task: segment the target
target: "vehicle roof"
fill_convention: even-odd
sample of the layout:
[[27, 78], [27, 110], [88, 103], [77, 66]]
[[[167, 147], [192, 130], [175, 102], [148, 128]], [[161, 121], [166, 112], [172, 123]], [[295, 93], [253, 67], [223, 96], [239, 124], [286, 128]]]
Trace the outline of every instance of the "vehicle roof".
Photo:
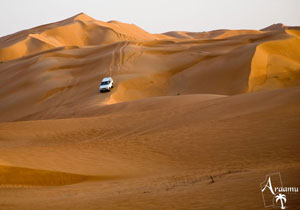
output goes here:
[[102, 79], [102, 82], [107, 81], [109, 81], [113, 79], [110, 77], [106, 77]]

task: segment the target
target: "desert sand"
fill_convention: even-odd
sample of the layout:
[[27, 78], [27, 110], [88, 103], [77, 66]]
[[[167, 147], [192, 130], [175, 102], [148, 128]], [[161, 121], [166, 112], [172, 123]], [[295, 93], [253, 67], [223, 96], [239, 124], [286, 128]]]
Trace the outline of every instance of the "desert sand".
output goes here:
[[[174, 31], [161, 34], [151, 34], [134, 25], [116, 21], [102, 22], [82, 13], [65, 20], [22, 31], [0, 38], [0, 209], [7, 210], [25, 209], [29, 210], [52, 209], [67, 210], [131, 209], [264, 209], [260, 186], [268, 173], [281, 172], [285, 186], [300, 186], [300, 28], [276, 24], [261, 30], [219, 30], [208, 32], [196, 32]], [[110, 75], [115, 81], [115, 87], [111, 92], [100, 94], [98, 88], [102, 78]], [[300, 194], [288, 197], [288, 209], [300, 209]]]

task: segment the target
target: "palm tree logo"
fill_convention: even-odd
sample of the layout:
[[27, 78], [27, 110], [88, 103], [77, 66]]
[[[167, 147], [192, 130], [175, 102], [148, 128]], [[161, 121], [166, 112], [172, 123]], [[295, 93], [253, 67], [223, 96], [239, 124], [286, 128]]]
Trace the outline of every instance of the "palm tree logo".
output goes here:
[[279, 194], [275, 196], [276, 200], [275, 199], [276, 203], [279, 201], [281, 202], [281, 209], [286, 209], [286, 206], [285, 208], [284, 203], [286, 203], [287, 199], [286, 200], [286, 195], [279, 193], [281, 194]]

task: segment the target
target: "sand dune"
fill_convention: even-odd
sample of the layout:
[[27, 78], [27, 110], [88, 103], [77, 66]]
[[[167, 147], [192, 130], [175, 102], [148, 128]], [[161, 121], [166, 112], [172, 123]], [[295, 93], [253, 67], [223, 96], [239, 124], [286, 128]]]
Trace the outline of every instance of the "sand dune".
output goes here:
[[[267, 174], [281, 172], [287, 186], [299, 186], [300, 162], [299, 152], [300, 98], [300, 33], [298, 28], [281, 25], [274, 25], [260, 31], [250, 30], [219, 30], [208, 32], [169, 32], [162, 34], [151, 34], [134, 25], [113, 21], [106, 22], [98, 21], [84, 14], [79, 14], [68, 19], [26, 30], [0, 38], [0, 209], [163, 209], [264, 209], [259, 186]], [[101, 78], [112, 75], [116, 84], [110, 93], [100, 94], [98, 89]], [[300, 206], [299, 197], [288, 197], [288, 207], [292, 209]], [[215, 182], [211, 183], [211, 175]]]
[[[187, 39], [124, 41], [108, 44], [92, 45], [72, 47], [64, 46], [2, 63], [0, 75], [1, 87], [0, 92], [1, 102], [0, 121], [43, 119], [70, 117], [77, 115], [88, 110], [94, 111], [99, 109], [101, 104], [108, 104], [137, 99], [156, 96], [190, 94], [208, 94], [231, 95], [247, 92], [258, 89], [253, 87], [257, 72], [255, 55], [259, 53], [260, 45], [270, 41], [296, 39], [294, 35], [282, 31], [257, 34], [249, 34], [218, 40]], [[118, 85], [111, 94], [97, 95], [99, 80], [105, 76], [113, 76]], [[297, 85], [298, 80], [285, 81], [286, 86], [293, 86]], [[282, 68], [278, 62], [274, 68]], [[295, 67], [295, 75], [299, 71]], [[281, 78], [274, 78], [275, 82]]]

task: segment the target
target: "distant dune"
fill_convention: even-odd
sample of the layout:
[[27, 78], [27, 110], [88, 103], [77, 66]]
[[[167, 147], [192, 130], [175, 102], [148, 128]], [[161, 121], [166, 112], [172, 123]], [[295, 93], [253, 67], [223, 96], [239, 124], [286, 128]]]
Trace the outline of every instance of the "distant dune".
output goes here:
[[[194, 32], [174, 31], [161, 34], [151, 34], [134, 25], [115, 21], [101, 22], [82, 13], [65, 20], [22, 31], [0, 38], [0, 209], [10, 210], [15, 209], [131, 209], [264, 209], [259, 185], [268, 173], [281, 172], [286, 186], [300, 186], [300, 141], [300, 27], [276, 24], [261, 30], [218, 30], [207, 32]], [[102, 77], [112, 76], [116, 86], [108, 93], [98, 93]], [[300, 206], [299, 197], [290, 196], [288, 200], [288, 208], [292, 209]]]
[[229, 37], [241, 35], [246, 34], [259, 34], [264, 32], [253, 30], [214, 30], [216, 31], [204, 32], [192, 32], [176, 31], [168, 32], [164, 33], [165, 35], [176, 38], [196, 39], [223, 39]]
[[289, 29], [300, 30], [300, 27], [298, 26], [287, 26], [281, 23], [276, 23], [278, 24], [274, 24], [267, 27], [261, 30], [262, 31], [273, 31], [284, 30]]

